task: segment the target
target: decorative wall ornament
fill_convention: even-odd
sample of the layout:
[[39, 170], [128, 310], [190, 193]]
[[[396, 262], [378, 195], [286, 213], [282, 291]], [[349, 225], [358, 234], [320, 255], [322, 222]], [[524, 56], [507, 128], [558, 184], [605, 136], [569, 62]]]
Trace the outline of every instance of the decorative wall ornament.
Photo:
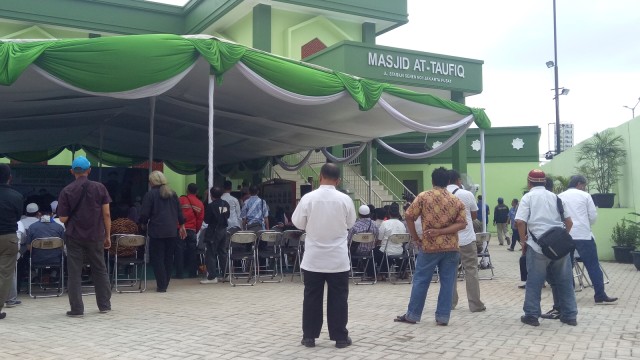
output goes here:
[[514, 149], [519, 150], [523, 148], [524, 147], [524, 143], [523, 139], [519, 138], [514, 138], [511, 144]]
[[434, 149], [440, 147], [443, 143], [440, 141], [436, 141], [432, 144], [432, 148]]
[[479, 139], [475, 139], [471, 144], [471, 148], [475, 151], [480, 151], [481, 149], [481, 144]]

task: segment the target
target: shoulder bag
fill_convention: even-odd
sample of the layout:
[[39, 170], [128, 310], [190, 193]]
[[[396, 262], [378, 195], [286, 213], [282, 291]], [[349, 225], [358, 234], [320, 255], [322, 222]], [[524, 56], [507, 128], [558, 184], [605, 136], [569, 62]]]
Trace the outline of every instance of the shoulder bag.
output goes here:
[[[535, 237], [531, 231], [529, 231], [532, 238], [541, 248], [544, 255], [551, 260], [557, 260], [574, 251], [575, 247], [574, 241], [571, 236], [563, 226], [556, 226], [549, 229], [538, 238]], [[557, 208], [563, 223], [565, 219], [564, 216], [563, 206], [560, 198], [556, 196], [557, 204]]]

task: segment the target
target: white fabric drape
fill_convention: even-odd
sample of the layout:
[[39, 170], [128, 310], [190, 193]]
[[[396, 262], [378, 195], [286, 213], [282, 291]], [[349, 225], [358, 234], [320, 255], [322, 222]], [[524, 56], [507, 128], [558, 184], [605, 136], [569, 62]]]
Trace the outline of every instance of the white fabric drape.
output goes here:
[[298, 163], [294, 165], [291, 165], [284, 162], [281, 157], [274, 157], [276, 162], [285, 170], [288, 171], [296, 171], [303, 167], [308, 161], [314, 150], [309, 150], [305, 157]]
[[472, 122], [474, 118], [472, 114], [455, 123], [443, 126], [434, 126], [422, 124], [408, 118], [397, 110], [386, 101], [380, 97], [378, 104], [396, 120], [408, 128], [415, 131], [425, 133], [435, 133], [453, 130]]
[[442, 144], [436, 148], [425, 152], [412, 154], [403, 152], [396, 149], [387, 144], [380, 139], [375, 139], [378, 144], [379, 144], [388, 151], [398, 156], [409, 159], [422, 159], [434, 156], [444, 151], [454, 144], [458, 139], [464, 135], [467, 129], [471, 124], [470, 122], [465, 125], [467, 126], [460, 127], [456, 133], [455, 133], [448, 139]]
[[333, 102], [347, 95], [346, 90], [333, 95], [323, 96], [310, 96], [297, 94], [284, 89], [269, 82], [244, 65], [243, 63], [239, 62], [236, 66], [239, 71], [252, 83], [261, 90], [279, 99], [287, 102], [299, 105], [320, 105]]
[[47, 79], [63, 87], [82, 93], [97, 96], [102, 96], [123, 99], [135, 99], [151, 97], [160, 95], [174, 87], [178, 83], [194, 68], [196, 62], [195, 62], [182, 72], [175, 76], [166, 80], [157, 83], [144, 86], [135, 89], [119, 92], [93, 92], [71, 85], [56, 77], [50, 74], [36, 65], [32, 64], [33, 69]]
[[366, 147], [367, 143], [361, 143], [356, 152], [349, 156], [344, 158], [340, 158], [336, 157], [332, 154], [325, 148], [321, 148], [321, 150], [325, 157], [331, 161], [331, 162], [338, 163], [347, 163], [358, 157], [364, 150]]

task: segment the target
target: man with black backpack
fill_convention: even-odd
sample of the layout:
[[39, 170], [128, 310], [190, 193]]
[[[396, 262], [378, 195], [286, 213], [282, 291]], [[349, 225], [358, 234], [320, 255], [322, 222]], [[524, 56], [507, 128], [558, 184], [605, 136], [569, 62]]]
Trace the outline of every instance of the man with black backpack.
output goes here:
[[207, 270], [207, 278], [200, 281], [201, 284], [206, 284], [219, 283], [216, 274], [216, 267], [219, 263], [218, 273], [219, 277], [224, 278], [227, 259], [227, 231], [228, 221], [230, 214], [230, 206], [228, 202], [221, 199], [224, 191], [219, 187], [214, 187], [210, 189], [210, 194], [212, 201], [206, 206], [204, 222], [209, 225], [205, 232], [205, 244], [206, 248], [205, 255]]

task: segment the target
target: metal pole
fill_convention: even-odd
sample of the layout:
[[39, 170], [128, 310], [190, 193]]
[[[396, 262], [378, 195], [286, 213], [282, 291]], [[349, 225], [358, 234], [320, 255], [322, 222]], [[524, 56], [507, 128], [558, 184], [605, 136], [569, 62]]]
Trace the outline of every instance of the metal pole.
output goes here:
[[100, 127], [99, 149], [99, 182], [102, 182], [102, 177], [103, 157], [103, 152], [104, 132], [104, 125], [103, 123]]
[[149, 157], [148, 172], [150, 175], [153, 170], [154, 144], [154, 132], [155, 118], [156, 96], [150, 98], [150, 128], [149, 151]]
[[368, 146], [368, 178], [369, 182], [368, 197], [368, 203], [372, 205], [372, 179], [373, 175], [372, 173], [373, 169], [372, 150], [372, 141], [369, 141]]
[[480, 135], [481, 151], [480, 155], [481, 165], [481, 185], [482, 201], [480, 205], [484, 217], [482, 220], [482, 225], [483, 233], [487, 233], [487, 223], [488, 215], [486, 209], [486, 188], [485, 165], [485, 134], [483, 129], [480, 129]]
[[[209, 79], [208, 100], [209, 106], [208, 142], [209, 140], [208, 148], [208, 188], [209, 190], [213, 187], [214, 183], [214, 98], [215, 76], [210, 74]], [[210, 195], [208, 198], [210, 203], [212, 200]]]
[[556, 16], [556, 0], [553, 0], [553, 18], [554, 40], [554, 75], [555, 85], [554, 89], [555, 95], [555, 107], [556, 127], [555, 131], [556, 147], [556, 155], [560, 154], [561, 150], [560, 137], [560, 125], [559, 102], [559, 91], [558, 68], [557, 45], [557, 39]]

